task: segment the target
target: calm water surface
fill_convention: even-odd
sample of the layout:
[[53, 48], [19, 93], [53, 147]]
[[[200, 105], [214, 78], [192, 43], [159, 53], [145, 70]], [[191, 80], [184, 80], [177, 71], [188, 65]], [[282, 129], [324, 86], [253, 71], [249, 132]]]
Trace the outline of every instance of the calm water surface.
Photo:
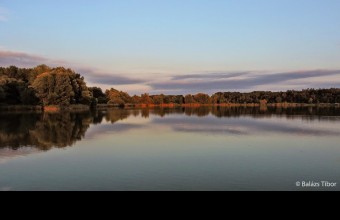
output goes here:
[[[311, 190], [295, 186], [297, 181], [327, 181], [340, 183], [340, 110], [329, 108], [320, 109], [312, 108], [278, 109], [236, 108], [187, 108], [183, 109], [124, 110], [115, 109], [82, 113], [43, 114], [31, 113], [0, 113], [0, 190], [217, 190]], [[340, 190], [339, 186], [333, 188], [312, 188], [323, 190]]]

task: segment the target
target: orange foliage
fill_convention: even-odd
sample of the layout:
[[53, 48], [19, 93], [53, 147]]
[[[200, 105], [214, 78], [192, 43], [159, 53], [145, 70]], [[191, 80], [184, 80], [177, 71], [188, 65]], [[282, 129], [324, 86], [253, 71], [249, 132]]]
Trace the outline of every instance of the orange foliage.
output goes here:
[[60, 107], [56, 106], [44, 106], [44, 111], [47, 112], [59, 112], [60, 111]]
[[204, 106], [204, 105], [197, 103], [193, 103], [189, 104], [184, 104], [181, 106], [186, 107], [197, 107]]

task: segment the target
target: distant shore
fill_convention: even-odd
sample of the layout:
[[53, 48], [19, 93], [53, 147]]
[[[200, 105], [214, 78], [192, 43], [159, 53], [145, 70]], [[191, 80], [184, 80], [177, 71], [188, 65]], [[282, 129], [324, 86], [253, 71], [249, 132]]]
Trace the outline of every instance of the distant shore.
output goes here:
[[[176, 104], [163, 104], [159, 105], [151, 104], [129, 104], [122, 106], [123, 105], [103, 104], [99, 104], [93, 109], [99, 109], [99, 110], [103, 109], [114, 108], [128, 108], [132, 109], [134, 108], [138, 109], [143, 108], [189, 108], [208, 107], [226, 107], [224, 108], [233, 107], [253, 107], [264, 108], [268, 107], [273, 108], [286, 108], [307, 107], [332, 108], [330, 107], [340, 108], [340, 103], [321, 103], [317, 104], [297, 103], [270, 103], [262, 105], [257, 103], [246, 103], [242, 104], [232, 103], [225, 103], [223, 104], [184, 104], [180, 105]], [[59, 106], [44, 106], [46, 107], [41, 106], [21, 105], [0, 105], [0, 111], [26, 111], [49, 112], [72, 111], [89, 111], [91, 108], [85, 105], [73, 105], [65, 107]]]
[[[289, 107], [340, 107], [340, 103], [321, 103], [317, 104], [297, 103], [269, 103], [265, 104], [253, 103], [246, 103], [242, 104], [234, 103], [226, 103], [222, 104], [181, 104], [183, 105], [175, 104], [162, 104], [158, 105], [154, 104], [138, 104], [132, 105], [134, 104], [128, 105], [130, 104], [123, 106], [125, 107], [140, 108], [167, 108], [186, 107], [259, 107], [263, 106], [272, 107], [284, 107], [282, 108]], [[112, 105], [100, 104], [96, 107], [99, 108], [104, 108], [121, 107], [118, 105]]]

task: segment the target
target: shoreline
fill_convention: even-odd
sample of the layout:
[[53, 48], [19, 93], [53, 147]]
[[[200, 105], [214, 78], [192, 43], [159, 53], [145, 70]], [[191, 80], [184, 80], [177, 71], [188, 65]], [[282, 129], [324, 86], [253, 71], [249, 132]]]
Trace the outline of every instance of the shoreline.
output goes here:
[[[159, 105], [151, 104], [138, 104], [134, 105], [132, 104], [128, 104], [123, 106], [108, 104], [99, 104], [93, 109], [97, 109], [102, 110], [100, 109], [121, 108], [129, 109], [162, 108], [189, 108], [212, 107], [222, 107], [226, 108], [237, 107], [269, 108], [297, 108], [302, 107], [325, 108], [340, 108], [340, 104], [336, 103], [332, 104], [333, 103], [308, 104], [304, 103], [270, 103], [262, 105], [261, 104], [253, 103], [244, 104], [230, 103], [229, 104], [225, 103], [226, 104], [184, 104], [180, 105], [176, 104], [163, 104]], [[30, 111], [45, 112], [49, 112], [54, 113], [52, 112], [73, 111], [87, 111], [91, 110], [91, 106], [81, 105], [72, 105], [67, 107], [55, 106], [41, 106], [19, 105], [0, 105], [0, 111]]]
[[[260, 107], [258, 108], [265, 107], [276, 107], [281, 108], [302, 107], [339, 107], [340, 109], [340, 104], [336, 103], [321, 103], [317, 104], [295, 103], [269, 103], [265, 104], [251, 103], [244, 104], [230, 103], [226, 103], [222, 104], [181, 104], [183, 105], [175, 104], [163, 104], [159, 105], [153, 104], [147, 104], [125, 105], [124, 108], [178, 108], [183, 107], [187, 108], [208, 107]], [[104, 108], [118, 108], [121, 106], [113, 105], [99, 105], [98, 104], [97, 109]]]

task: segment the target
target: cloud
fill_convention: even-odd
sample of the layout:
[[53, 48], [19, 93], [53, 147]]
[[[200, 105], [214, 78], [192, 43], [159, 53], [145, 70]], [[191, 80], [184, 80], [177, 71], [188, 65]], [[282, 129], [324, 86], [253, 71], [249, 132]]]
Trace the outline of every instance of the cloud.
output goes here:
[[[150, 83], [150, 86], [154, 89], [158, 90], [181, 91], [199, 91], [203, 92], [216, 91], [245, 90], [252, 90], [252, 89], [270, 85], [273, 86], [273, 90], [275, 90], [275, 85], [286, 85], [287, 87], [292, 84], [298, 87], [302, 85], [309, 86], [309, 85], [318, 87], [315, 83], [308, 80], [318, 77], [329, 77], [327, 82], [322, 82], [322, 85], [338, 85], [340, 83], [334, 84], [331, 76], [340, 76], [340, 70], [313, 70], [311, 71], [301, 71], [274, 73], [268, 74], [251, 72], [229, 73], [221, 73], [189, 75], [179, 76], [173, 76], [171, 80], [167, 82], [158, 82]], [[293, 82], [299, 80], [299, 85]]]
[[301, 71], [293, 72], [281, 73], [277, 73], [269, 75], [262, 75], [252, 80], [249, 81], [255, 84], [256, 85], [263, 83], [262, 84], [276, 83], [283, 82], [291, 80], [297, 80], [310, 78], [319, 77], [325, 77], [329, 76], [340, 75], [340, 70], [315, 70], [311, 71]]
[[0, 8], [0, 22], [3, 22], [8, 20], [9, 12], [7, 8], [1, 7]]
[[122, 85], [141, 84], [146, 83], [147, 81], [139, 79], [135, 79], [118, 75], [119, 74], [100, 73], [93, 69], [79, 69], [76, 71], [78, 71], [84, 75], [85, 75], [87, 80], [93, 83], [103, 85]]
[[61, 60], [55, 60], [51, 59], [41, 56], [30, 54], [22, 52], [10, 51], [0, 50], [0, 66], [9, 66], [14, 65], [20, 67], [25, 67], [30, 68], [41, 64], [45, 64], [53, 67], [58, 66], [62, 66], [69, 67], [80, 73], [82, 75], [90, 82], [94, 84], [107, 85], [121, 85], [142, 84], [147, 82], [144, 80], [138, 79], [134, 79], [116, 74], [103, 73], [93, 68], [85, 68], [80, 65]]
[[63, 60], [53, 59], [46, 57], [38, 55], [23, 52], [17, 51], [13, 51], [4, 49], [4, 47], [0, 47], [0, 66], [6, 67], [14, 65], [15, 66], [25, 68], [30, 68], [43, 64], [45, 64], [51, 67], [55, 67], [60, 66], [68, 67], [76, 69], [81, 69], [79, 65]]
[[14, 65], [20, 67], [31, 67], [39, 65], [44, 63], [45, 64], [50, 64], [54, 63], [54, 64], [58, 63], [61, 64], [61, 62], [59, 61], [53, 61], [49, 59], [39, 56], [25, 53], [21, 52], [7, 51], [0, 51], [0, 65], [3, 66], [7, 66]]
[[238, 72], [234, 73], [219, 73], [201, 74], [193, 74], [181, 75], [173, 76], [172, 79], [174, 80], [178, 80], [195, 79], [228, 79], [243, 76], [249, 74], [249, 72]]
[[119, 90], [136, 93], [149, 92], [153, 94], [159, 93], [174, 94], [180, 94], [197, 93], [202, 92], [211, 94], [221, 91], [243, 91], [266, 90], [279, 91], [291, 89], [316, 88], [321, 88], [340, 87], [340, 70], [321, 70], [299, 71], [270, 73], [265, 71], [261, 72], [244, 71], [236, 72], [194, 74], [190, 74], [166, 76], [150, 79], [147, 78], [143, 79], [132, 77], [128, 77], [121, 73], [110, 73], [86, 66], [61, 60], [55, 60], [42, 56], [21, 52], [4, 50], [0, 48], [0, 66], [6, 66], [15, 65], [19, 67], [31, 67], [43, 64], [53, 67], [58, 66], [63, 66], [71, 68], [85, 77], [86, 81], [93, 85], [100, 86], [104, 88], [117, 87], [123, 87]]

